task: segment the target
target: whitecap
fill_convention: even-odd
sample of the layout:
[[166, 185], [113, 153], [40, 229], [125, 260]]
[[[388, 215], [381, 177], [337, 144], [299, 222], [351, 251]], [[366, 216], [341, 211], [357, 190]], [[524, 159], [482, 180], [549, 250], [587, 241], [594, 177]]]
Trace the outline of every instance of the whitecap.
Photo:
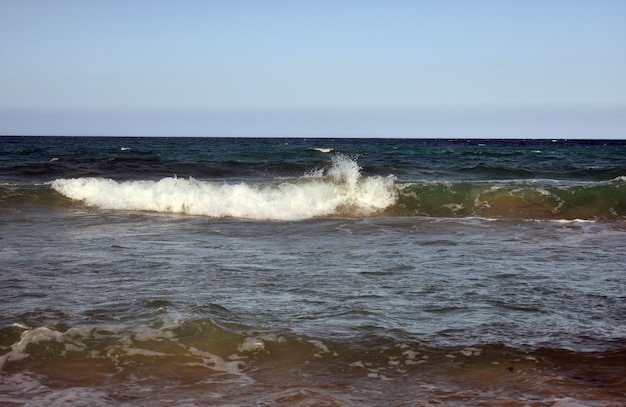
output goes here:
[[172, 177], [164, 178], [158, 181], [144, 180], [119, 182], [111, 179], [93, 178], [57, 179], [50, 184], [54, 190], [69, 198], [82, 201], [87, 205], [109, 210], [123, 210], [177, 213], [215, 217], [227, 217], [272, 220], [294, 220], [325, 216], [369, 216], [381, 211], [394, 203], [397, 196], [394, 177], [362, 177], [357, 162], [347, 157], [338, 155], [333, 157], [331, 165], [323, 171], [296, 179], [282, 181], [277, 183], [257, 184], [241, 182], [236, 184], [220, 183]]

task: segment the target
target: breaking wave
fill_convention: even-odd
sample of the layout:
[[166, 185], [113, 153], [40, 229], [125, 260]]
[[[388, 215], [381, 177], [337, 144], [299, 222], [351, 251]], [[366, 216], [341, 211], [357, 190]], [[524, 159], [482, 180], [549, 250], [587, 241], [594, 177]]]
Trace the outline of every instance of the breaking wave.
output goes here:
[[[296, 178], [286, 178], [264, 183], [206, 181], [190, 178], [165, 177], [159, 180], [134, 180], [120, 181], [107, 178], [86, 177], [56, 180], [50, 183], [51, 188], [65, 197], [101, 209], [176, 213], [221, 218], [226, 217], [265, 220], [297, 220], [321, 217], [385, 217], [408, 216], [443, 217], [488, 217], [512, 219], [563, 219], [608, 220], [623, 219], [626, 215], [626, 183], [623, 176], [601, 182], [567, 183], [562, 181], [517, 179], [502, 181], [436, 181], [400, 182], [392, 175], [364, 176], [355, 159], [341, 154], [334, 154], [329, 165], [312, 170]], [[49, 193], [39, 192], [36, 187], [21, 188], [5, 185], [0, 187], [0, 201], [16, 201], [38, 194], [50, 200]]]
[[299, 178], [284, 180], [275, 183], [257, 184], [243, 182], [235, 184], [202, 181], [191, 178], [185, 179], [170, 177], [155, 181], [144, 180], [119, 182], [111, 179], [93, 178], [57, 179], [50, 184], [54, 190], [69, 198], [82, 201], [91, 206], [106, 209], [180, 213], [213, 217], [229, 217], [253, 219], [294, 220], [325, 216], [372, 216], [396, 202], [397, 195], [393, 177], [363, 177], [356, 161], [342, 155], [335, 155], [329, 167], [314, 171]]

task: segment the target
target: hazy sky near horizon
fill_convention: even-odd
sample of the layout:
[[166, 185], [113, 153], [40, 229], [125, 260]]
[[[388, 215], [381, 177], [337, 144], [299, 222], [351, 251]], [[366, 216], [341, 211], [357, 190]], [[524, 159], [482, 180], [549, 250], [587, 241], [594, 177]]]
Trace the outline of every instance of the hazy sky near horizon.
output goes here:
[[290, 1], [253, 0], [205, 1], [114, 0], [100, 1], [60, 0], [0, 0], [0, 134], [221, 136], [538, 137], [567, 137], [623, 138], [626, 131], [626, 0], [461, 0], [421, 1], [314, 0]]

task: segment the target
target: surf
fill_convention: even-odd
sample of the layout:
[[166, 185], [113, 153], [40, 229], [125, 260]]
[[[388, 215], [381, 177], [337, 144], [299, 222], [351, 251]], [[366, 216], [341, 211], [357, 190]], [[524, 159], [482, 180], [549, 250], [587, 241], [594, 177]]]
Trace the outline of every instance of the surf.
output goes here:
[[394, 208], [394, 215], [401, 216], [449, 217], [453, 218], [466, 217], [490, 217], [504, 219], [546, 219], [550, 220], [563, 219], [609, 220], [622, 219], [626, 214], [626, 184], [620, 180], [605, 182], [591, 182], [583, 184], [564, 184], [547, 181], [529, 180], [514, 180], [507, 182], [478, 182], [448, 181], [414, 182], [398, 184], [398, 200]]
[[333, 156], [329, 166], [315, 170], [296, 178], [267, 183], [221, 183], [190, 178], [166, 177], [157, 181], [147, 180], [119, 181], [107, 178], [90, 178], [58, 179], [50, 183], [52, 189], [66, 197], [100, 209], [142, 211], [196, 215], [219, 218], [226, 217], [265, 220], [298, 220], [326, 216], [371, 216], [382, 211], [394, 203], [397, 197], [393, 176], [383, 177], [379, 176], [365, 177], [361, 175], [361, 169], [353, 158], [338, 154]]

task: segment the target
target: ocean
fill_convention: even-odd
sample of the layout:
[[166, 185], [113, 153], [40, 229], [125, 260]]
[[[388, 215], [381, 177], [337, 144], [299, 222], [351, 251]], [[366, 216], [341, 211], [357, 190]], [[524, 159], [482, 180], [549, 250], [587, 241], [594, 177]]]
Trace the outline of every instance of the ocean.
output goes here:
[[606, 407], [626, 404], [626, 140], [523, 140], [29, 137], [0, 137], [0, 406], [407, 406]]

